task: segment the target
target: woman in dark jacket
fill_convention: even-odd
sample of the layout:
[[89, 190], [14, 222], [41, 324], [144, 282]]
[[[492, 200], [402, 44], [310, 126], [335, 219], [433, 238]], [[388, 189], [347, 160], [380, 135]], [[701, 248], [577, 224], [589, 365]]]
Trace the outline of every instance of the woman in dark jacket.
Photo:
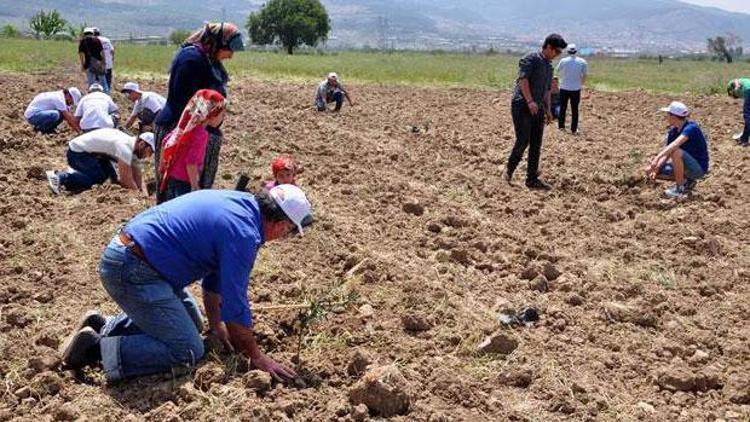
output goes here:
[[[199, 89], [213, 89], [226, 97], [229, 77], [221, 61], [232, 58], [234, 52], [244, 50], [244, 46], [239, 28], [231, 23], [209, 23], [186, 39], [173, 60], [170, 71], [167, 102], [155, 120], [155, 131], [156, 143], [155, 160], [156, 180], [160, 180], [158, 167], [162, 140], [166, 134], [173, 130], [182, 112], [190, 99]], [[219, 153], [223, 137], [220, 127], [208, 127], [209, 140], [200, 181], [201, 188], [207, 189], [212, 187], [218, 166]], [[157, 193], [157, 202], [162, 202], [162, 198]]]

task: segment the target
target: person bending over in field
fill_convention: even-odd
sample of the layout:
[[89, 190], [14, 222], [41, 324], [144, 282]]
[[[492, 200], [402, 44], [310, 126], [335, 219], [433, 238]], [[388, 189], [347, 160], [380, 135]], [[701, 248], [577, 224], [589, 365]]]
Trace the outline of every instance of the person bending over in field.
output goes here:
[[328, 111], [328, 103], [335, 103], [335, 107], [333, 111], [337, 112], [340, 111], [345, 97], [350, 106], [354, 107], [349, 94], [340, 81], [336, 73], [329, 73], [326, 80], [320, 83], [316, 91], [315, 102], [318, 111]]
[[674, 101], [668, 107], [659, 109], [666, 113], [666, 118], [669, 126], [665, 146], [653, 159], [646, 169], [647, 176], [652, 179], [671, 180], [675, 181], [675, 185], [664, 192], [668, 197], [679, 199], [685, 198], [694, 187], [698, 179], [702, 178], [709, 171], [709, 157], [706, 139], [701, 129], [697, 123], [688, 119], [689, 115], [688, 107], [683, 103]]
[[302, 190], [293, 185], [281, 185], [254, 195], [244, 192], [221, 190], [202, 190], [193, 192], [144, 211], [129, 221], [111, 240], [102, 255], [98, 271], [105, 290], [124, 313], [106, 320], [99, 314], [87, 313], [61, 347], [63, 367], [74, 370], [101, 363], [108, 382], [160, 373], [185, 374], [203, 358], [205, 351], [201, 334], [203, 323], [195, 301], [185, 288], [201, 279], [204, 306], [210, 332], [228, 349], [241, 354], [257, 369], [267, 372], [277, 380], [292, 380], [297, 374], [260, 351], [253, 333], [253, 318], [248, 297], [250, 276], [260, 249], [266, 242], [290, 237], [294, 233], [302, 234], [304, 225], [311, 220], [311, 206]]
[[76, 86], [58, 91], [46, 92], [36, 95], [27, 107], [25, 111], [24, 116], [29, 123], [33, 126], [34, 130], [46, 134], [51, 134], [56, 133], [56, 128], [64, 119], [75, 132], [80, 133], [80, 128], [77, 120], [70, 111], [69, 107], [76, 107], [82, 96], [81, 92]]
[[301, 168], [293, 157], [287, 156], [279, 156], [273, 160], [271, 166], [273, 178], [264, 182], [263, 187], [267, 189], [270, 189], [278, 185], [287, 184], [296, 185], [296, 176], [301, 172]]
[[[62, 172], [46, 171], [49, 186], [53, 193], [59, 194], [63, 189], [72, 192], [79, 192], [89, 189], [96, 184], [102, 184], [108, 179], [119, 182], [123, 187], [140, 191], [148, 195], [147, 189], [143, 181], [141, 170], [137, 161], [151, 156], [154, 149], [154, 135], [149, 132], [141, 134], [136, 138], [116, 129], [110, 128], [105, 128], [92, 131], [79, 136], [69, 142], [67, 153], [67, 161], [70, 169]], [[115, 170], [114, 163], [116, 163], [117, 171]]]
[[735, 135], [735, 139], [739, 145], [744, 146], [750, 145], [750, 79], [745, 78], [730, 80], [727, 90], [728, 95], [734, 98], [740, 98], [744, 99], [743, 111], [744, 125], [743, 133]]
[[119, 117], [118, 112], [118, 107], [109, 95], [103, 92], [103, 88], [99, 83], [94, 83], [89, 87], [87, 95], [83, 96], [79, 102], [74, 115], [81, 129], [84, 133], [103, 128], [114, 128], [118, 126]]
[[125, 128], [129, 128], [135, 123], [136, 119], [139, 120], [139, 133], [145, 131], [145, 127], [151, 127], [159, 112], [163, 109], [166, 103], [166, 99], [162, 96], [154, 92], [148, 91], [141, 91], [139, 85], [134, 82], [126, 82], [120, 92], [126, 95], [129, 100], [134, 103], [132, 112], [124, 125]]

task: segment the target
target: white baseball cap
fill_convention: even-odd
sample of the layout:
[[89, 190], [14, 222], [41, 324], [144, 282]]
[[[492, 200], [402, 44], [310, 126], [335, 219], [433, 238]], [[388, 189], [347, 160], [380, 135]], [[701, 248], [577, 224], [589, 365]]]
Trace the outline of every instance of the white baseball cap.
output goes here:
[[152, 151], [155, 151], [155, 138], [153, 133], [151, 132], [145, 132], [141, 134], [140, 134], [138, 138], [143, 140], [145, 142], [151, 147]]
[[303, 222], [311, 213], [311, 206], [304, 193], [299, 187], [289, 184], [284, 184], [276, 186], [269, 190], [269, 194], [284, 212], [287, 216], [297, 227], [299, 234], [303, 236]]
[[91, 27], [87, 27], [83, 29], [83, 34], [89, 34], [93, 35], [96, 29], [97, 28]]
[[568, 53], [571, 54], [576, 54], [577, 52], [577, 48], [575, 44], [569, 44], [567, 48]]
[[94, 92], [102, 92], [104, 89], [102, 85], [98, 83], [93, 83], [88, 87], [88, 91], [89, 93]]
[[336, 80], [338, 79], [338, 75], [334, 72], [330, 72], [327, 77], [328, 79], [332, 79]]
[[77, 105], [82, 96], [81, 91], [76, 87], [70, 87], [67, 89], [73, 100], [74, 106]]
[[134, 82], [128, 82], [126, 83], [125, 83], [120, 91], [122, 93], [124, 93], [128, 91], [132, 91], [134, 92], [141, 93], [138, 83]]
[[680, 117], [687, 117], [689, 114], [689, 109], [684, 103], [676, 101], [672, 101], [668, 107], [660, 108], [660, 111], [665, 112]]

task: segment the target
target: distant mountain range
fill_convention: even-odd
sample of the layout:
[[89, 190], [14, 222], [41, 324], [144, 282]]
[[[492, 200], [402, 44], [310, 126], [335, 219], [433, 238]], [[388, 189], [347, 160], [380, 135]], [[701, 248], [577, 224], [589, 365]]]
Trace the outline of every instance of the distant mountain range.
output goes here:
[[[330, 46], [467, 49], [471, 48], [522, 49], [536, 44], [549, 32], [559, 32], [579, 45], [602, 49], [673, 52], [703, 50], [707, 37], [730, 33], [750, 42], [750, 15], [697, 6], [674, 0], [457, 0], [322, 0], [333, 21]], [[10, 22], [26, 28], [28, 18], [40, 9], [57, 9], [71, 22], [95, 25], [114, 38], [140, 37], [148, 35], [167, 36], [172, 30], [197, 28], [203, 21], [224, 19], [244, 24], [247, 15], [262, 6], [262, 0], [0, 0], [0, 22]]]

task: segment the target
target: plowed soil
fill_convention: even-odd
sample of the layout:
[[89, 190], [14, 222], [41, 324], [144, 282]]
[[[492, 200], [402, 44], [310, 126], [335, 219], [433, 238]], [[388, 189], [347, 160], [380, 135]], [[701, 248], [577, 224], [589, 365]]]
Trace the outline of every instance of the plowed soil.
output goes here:
[[[515, 187], [504, 184], [500, 175], [513, 141], [508, 92], [397, 87], [353, 86], [356, 106], [336, 115], [313, 112], [310, 86], [234, 79], [217, 187], [231, 188], [241, 170], [252, 174], [254, 185], [269, 174], [270, 161], [277, 153], [293, 153], [306, 167], [298, 182], [313, 201], [318, 223], [302, 238], [268, 244], [258, 259], [250, 293], [262, 348], [277, 359], [300, 368], [306, 382], [255, 392], [241, 362], [230, 356], [212, 352], [195, 372], [173, 378], [159, 375], [108, 386], [97, 368], [77, 375], [57, 370], [55, 352], [83, 312], [93, 308], [112, 313], [117, 310], [102, 288], [96, 270], [101, 251], [118, 227], [150, 204], [150, 200], [108, 184], [78, 195], [52, 195], [36, 169], [64, 169], [69, 129], [52, 136], [35, 135], [23, 119], [23, 110], [35, 92], [64, 86], [58, 75], [4, 75], [0, 81], [0, 298], [0, 419], [187, 420], [358, 420], [378, 417], [379, 410], [350, 404], [350, 394], [366, 371], [389, 364], [391, 390], [371, 390], [377, 400], [409, 403], [394, 420], [750, 420], [750, 252], [748, 246], [750, 150], [736, 146], [730, 136], [741, 124], [741, 105], [724, 97], [683, 97], [709, 135], [712, 171], [688, 200], [677, 202], [663, 198], [664, 185], [642, 180], [639, 171], [661, 147], [666, 122], [655, 110], [674, 99], [645, 93], [584, 93], [580, 136], [575, 137], [548, 126], [542, 158], [542, 174], [555, 188], [546, 194], [523, 189], [524, 167], [517, 170]], [[334, 309], [305, 334], [300, 360], [296, 359], [298, 340], [295, 324], [297, 310], [267, 307], [305, 303], [341, 284], [357, 294], [356, 301]], [[507, 328], [498, 323], [500, 311], [536, 305], [541, 318], [534, 326]], [[510, 354], [484, 354], [476, 348], [488, 335], [503, 335], [517, 346]], [[165, 92], [165, 80], [140, 80], [142, 87]], [[83, 84], [78, 75], [68, 74], [67, 83]], [[116, 101], [127, 110], [130, 105], [117, 93]]]

